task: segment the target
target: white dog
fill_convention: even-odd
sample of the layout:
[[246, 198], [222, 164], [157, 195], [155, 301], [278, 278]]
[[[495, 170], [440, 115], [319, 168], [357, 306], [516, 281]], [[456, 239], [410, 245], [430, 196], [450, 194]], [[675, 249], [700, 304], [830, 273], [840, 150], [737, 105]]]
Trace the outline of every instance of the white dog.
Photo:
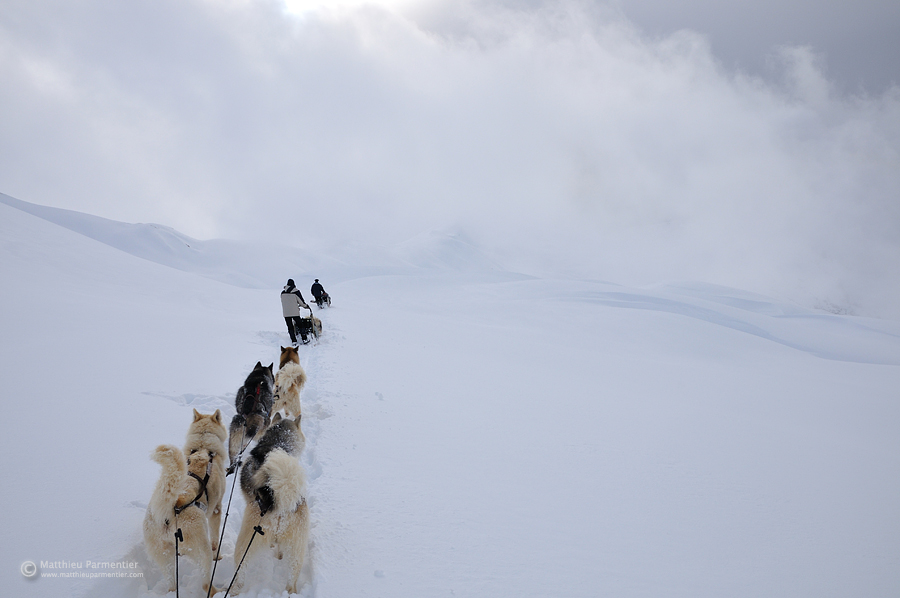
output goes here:
[[[148, 506], [143, 525], [144, 542], [148, 554], [169, 579], [168, 592], [176, 591], [175, 564], [175, 532], [180, 528], [183, 538], [179, 543], [180, 554], [188, 555], [200, 567], [204, 591], [208, 590], [213, 558], [206, 513], [207, 505], [204, 498], [205, 484], [202, 480], [207, 479], [212, 463], [208, 451], [198, 451], [186, 459], [181, 450], [171, 445], [160, 445], [151, 455], [152, 459], [162, 466], [162, 471]], [[211, 594], [215, 594], [217, 590], [213, 588]]]
[[281, 347], [280, 368], [275, 377], [275, 397], [272, 414], [284, 408], [286, 416], [294, 417], [301, 414], [300, 393], [307, 379], [305, 372], [299, 362], [299, 357], [296, 347]]
[[217, 552], [222, 511], [222, 501], [226, 487], [226, 467], [225, 463], [227, 452], [224, 444], [228, 436], [227, 430], [223, 423], [221, 411], [217, 409], [214, 414], [209, 415], [200, 413], [194, 408], [193, 415], [193, 421], [190, 425], [183, 450], [186, 455], [191, 455], [200, 451], [206, 451], [210, 454], [212, 461], [209, 480], [206, 486], [205, 498], [208, 506], [207, 515], [209, 523], [210, 540], [212, 551]]

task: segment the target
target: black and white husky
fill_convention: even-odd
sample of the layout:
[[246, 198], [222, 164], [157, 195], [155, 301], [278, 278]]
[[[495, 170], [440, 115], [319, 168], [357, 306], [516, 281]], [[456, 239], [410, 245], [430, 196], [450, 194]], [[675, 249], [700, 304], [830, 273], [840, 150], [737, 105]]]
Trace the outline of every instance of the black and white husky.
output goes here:
[[233, 467], [237, 455], [252, 441], [260, 436], [269, 426], [274, 397], [274, 383], [273, 364], [265, 367], [258, 361], [254, 368], [247, 377], [244, 384], [237, 392], [235, 402], [236, 414], [232, 419], [229, 431], [229, 460]]
[[266, 460], [270, 452], [279, 449], [297, 459], [305, 446], [305, 438], [300, 427], [301, 418], [300, 414], [295, 418], [282, 418], [280, 413], [276, 413], [271, 425], [245, 459], [242, 468], [240, 477], [241, 487], [247, 502], [249, 503], [255, 500], [257, 488], [253, 481], [254, 476]]
[[[299, 575], [306, 555], [309, 532], [309, 513], [306, 496], [306, 475], [298, 459], [305, 445], [305, 438], [300, 428], [300, 415], [294, 419], [284, 418], [277, 412], [271, 426], [251, 451], [241, 471], [241, 488], [247, 503], [240, 532], [235, 544], [235, 565], [239, 564], [246, 552], [247, 560], [252, 561], [253, 555], [269, 546], [275, 548], [277, 558], [288, 563], [290, 571], [286, 590], [296, 594]], [[242, 567], [234, 585], [238, 590], [243, 586]], [[257, 526], [265, 536], [254, 541], [254, 531]]]

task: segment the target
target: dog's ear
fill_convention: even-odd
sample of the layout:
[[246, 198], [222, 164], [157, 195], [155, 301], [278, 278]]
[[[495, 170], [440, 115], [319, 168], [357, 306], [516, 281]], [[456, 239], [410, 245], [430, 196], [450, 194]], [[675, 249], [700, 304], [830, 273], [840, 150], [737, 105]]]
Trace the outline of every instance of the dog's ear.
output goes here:
[[299, 425], [301, 421], [302, 414], [298, 414], [296, 418], [294, 420], [297, 425]]
[[268, 365], [268, 369], [271, 371], [269, 372], [273, 372], [273, 370], [274, 362], [269, 364], [271, 365], [269, 367]]
[[282, 346], [280, 346], [280, 350], [283, 354], [286, 350], [286, 348]]
[[200, 419], [201, 419], [202, 416], [194, 407], [193, 412], [193, 417], [194, 417], [193, 421], [196, 422]]
[[277, 412], [272, 420], [272, 424], [274, 424], [282, 420], [282, 417], [280, 412]]
[[258, 369], [262, 368], [262, 365], [260, 361], [258, 361], [256, 365], [255, 364], [254, 369]]
[[217, 409], [213, 415], [214, 420], [218, 423], [222, 423], [222, 417], [220, 409]]

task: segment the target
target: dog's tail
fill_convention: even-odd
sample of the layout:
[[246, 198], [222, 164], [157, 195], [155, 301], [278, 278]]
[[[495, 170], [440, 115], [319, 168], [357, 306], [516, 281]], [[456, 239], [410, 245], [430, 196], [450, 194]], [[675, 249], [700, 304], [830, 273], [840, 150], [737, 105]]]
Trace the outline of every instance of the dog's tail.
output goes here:
[[288, 362], [279, 370], [275, 380], [276, 388], [276, 394], [283, 395], [293, 384], [299, 394], [307, 380], [307, 376], [301, 365], [293, 362]]
[[244, 442], [244, 446], [248, 445], [252, 440], [267, 429], [271, 422], [269, 414], [254, 413], [245, 417], [245, 422], [244, 424], [246, 431]]
[[165, 520], [171, 513], [179, 496], [184, 490], [187, 472], [187, 462], [183, 453], [178, 447], [171, 445], [160, 445], [151, 454], [151, 459], [162, 465], [162, 471], [150, 501], [149, 509], [154, 519], [161, 521]]
[[306, 474], [298, 459], [281, 449], [276, 449], [270, 452], [263, 464], [254, 476], [254, 486], [259, 489], [268, 487], [274, 503], [271, 507], [271, 512], [281, 515], [293, 512], [300, 503], [305, 499], [307, 492]]

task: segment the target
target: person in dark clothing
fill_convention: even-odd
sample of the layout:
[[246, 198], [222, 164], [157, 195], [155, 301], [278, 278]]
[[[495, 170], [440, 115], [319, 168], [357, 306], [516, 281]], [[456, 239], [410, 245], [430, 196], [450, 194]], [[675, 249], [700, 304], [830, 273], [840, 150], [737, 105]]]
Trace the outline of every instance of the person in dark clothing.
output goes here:
[[315, 279], [315, 281], [311, 288], [311, 292], [315, 299], [315, 301], [320, 308], [324, 306], [326, 302], [330, 305], [330, 297], [319, 282], [319, 279]]
[[295, 286], [293, 279], [289, 279], [281, 294], [281, 300], [283, 309], [283, 313], [289, 332], [292, 343], [297, 344], [297, 339], [295, 330], [300, 330], [303, 343], [309, 342], [304, 327], [301, 322], [300, 311], [301, 307], [312, 311], [308, 304], [305, 302], [300, 292]]

